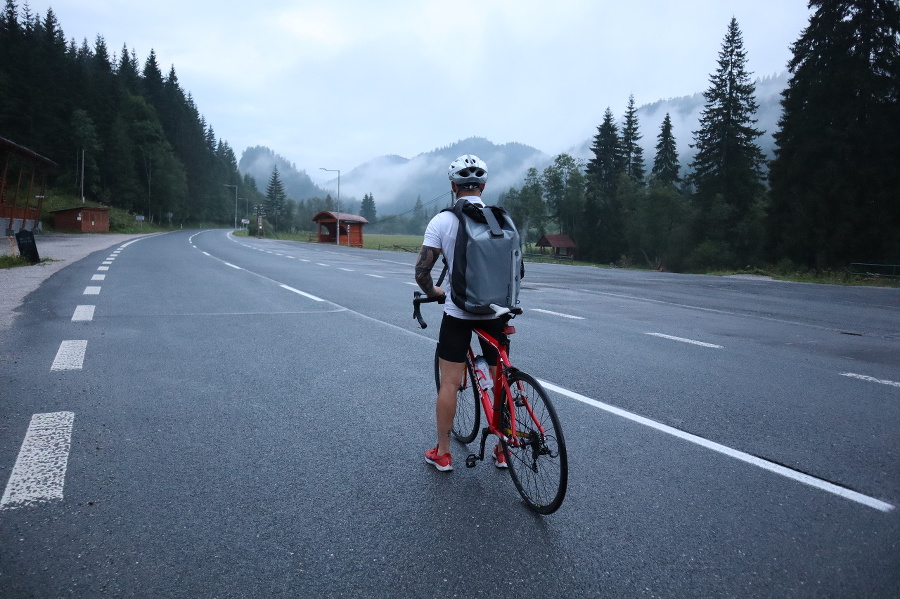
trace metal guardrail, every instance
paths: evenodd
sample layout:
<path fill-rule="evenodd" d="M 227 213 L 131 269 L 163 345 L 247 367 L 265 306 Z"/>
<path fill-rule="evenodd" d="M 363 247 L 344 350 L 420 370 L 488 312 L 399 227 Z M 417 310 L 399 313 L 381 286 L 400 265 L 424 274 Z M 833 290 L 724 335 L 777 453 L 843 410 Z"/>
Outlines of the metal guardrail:
<path fill-rule="evenodd" d="M 865 276 L 877 276 L 889 278 L 900 278 L 900 265 L 863 263 L 851 263 L 850 268 L 850 273 L 854 275 Z"/>

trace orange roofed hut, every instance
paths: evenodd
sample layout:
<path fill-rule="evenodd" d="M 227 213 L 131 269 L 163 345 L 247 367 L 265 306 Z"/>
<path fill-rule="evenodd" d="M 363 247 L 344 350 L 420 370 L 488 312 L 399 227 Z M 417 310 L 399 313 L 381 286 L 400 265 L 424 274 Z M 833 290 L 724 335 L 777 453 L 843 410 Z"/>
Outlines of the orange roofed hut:
<path fill-rule="evenodd" d="M 369 223 L 367 219 L 357 215 L 328 211 L 321 211 L 311 219 L 318 224 L 318 235 L 317 242 L 322 243 L 337 243 L 341 245 L 348 245 L 358 247 L 363 247 L 363 226 Z"/>
<path fill-rule="evenodd" d="M 561 234 L 545 234 L 535 245 L 542 249 L 542 254 L 545 248 L 550 248 L 551 253 L 554 258 L 573 259 L 577 256 L 577 246 L 573 240 L 567 235 Z"/>

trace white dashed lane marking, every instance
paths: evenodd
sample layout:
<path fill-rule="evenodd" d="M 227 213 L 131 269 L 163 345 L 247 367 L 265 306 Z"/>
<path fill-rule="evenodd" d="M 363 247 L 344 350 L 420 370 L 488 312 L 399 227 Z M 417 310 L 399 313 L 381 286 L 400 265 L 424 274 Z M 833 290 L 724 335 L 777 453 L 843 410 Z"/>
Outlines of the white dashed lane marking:
<path fill-rule="evenodd" d="M 57 412 L 33 415 L 11 474 L 0 502 L 0 510 L 15 508 L 62 499 L 74 420 L 74 412 Z"/>
<path fill-rule="evenodd" d="M 543 309 L 534 308 L 529 311 L 542 313 L 556 316 L 571 319 L 575 319 L 584 320 L 584 317 L 576 316 L 552 311 Z"/>
<path fill-rule="evenodd" d="M 55 358 L 51 367 L 51 371 L 81 370 L 83 366 L 88 340 L 64 340 L 61 343 Z"/>
<path fill-rule="evenodd" d="M 292 292 L 308 298 L 314 301 L 320 302 L 325 301 L 323 299 L 302 291 L 283 284 L 279 286 Z"/>
<path fill-rule="evenodd" d="M 101 288 L 100 286 L 89 286 L 84 289 L 83 295 L 99 295 Z"/>
<path fill-rule="evenodd" d="M 864 381 L 877 383 L 889 386 L 900 387 L 900 382 L 882 379 L 878 379 L 870 376 L 859 374 L 847 372 L 848 373 L 841 373 L 841 377 L 842 376 L 853 378 Z"/>
<path fill-rule="evenodd" d="M 95 305 L 78 305 L 72 317 L 72 321 L 91 321 L 93 318 L 95 310 Z"/>
<path fill-rule="evenodd" d="M 665 339 L 686 343 L 703 347 L 719 349 L 723 349 L 723 346 L 699 341 L 678 337 L 657 333 L 649 332 L 644 334 Z"/>

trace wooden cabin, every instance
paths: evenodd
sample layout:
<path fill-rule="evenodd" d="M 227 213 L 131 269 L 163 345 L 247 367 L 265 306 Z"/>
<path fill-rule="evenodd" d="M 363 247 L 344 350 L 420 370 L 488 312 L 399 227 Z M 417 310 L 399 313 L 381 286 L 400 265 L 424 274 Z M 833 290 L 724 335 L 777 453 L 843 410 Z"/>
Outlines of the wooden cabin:
<path fill-rule="evenodd" d="M 357 215 L 327 211 L 321 211 L 311 219 L 318 224 L 317 239 L 318 243 L 334 243 L 357 247 L 363 247 L 363 226 L 368 223 L 367 219 Z"/>

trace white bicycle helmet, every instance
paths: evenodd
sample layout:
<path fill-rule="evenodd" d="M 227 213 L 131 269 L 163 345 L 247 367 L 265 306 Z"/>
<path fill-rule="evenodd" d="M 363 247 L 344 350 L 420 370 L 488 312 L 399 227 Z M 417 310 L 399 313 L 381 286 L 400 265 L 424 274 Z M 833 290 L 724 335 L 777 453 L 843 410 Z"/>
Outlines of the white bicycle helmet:
<path fill-rule="evenodd" d="M 459 157 L 451 163 L 448 173 L 449 180 L 463 188 L 468 188 L 478 186 L 485 185 L 488 175 L 487 166 L 481 159 L 474 155 L 467 154 Z"/>

